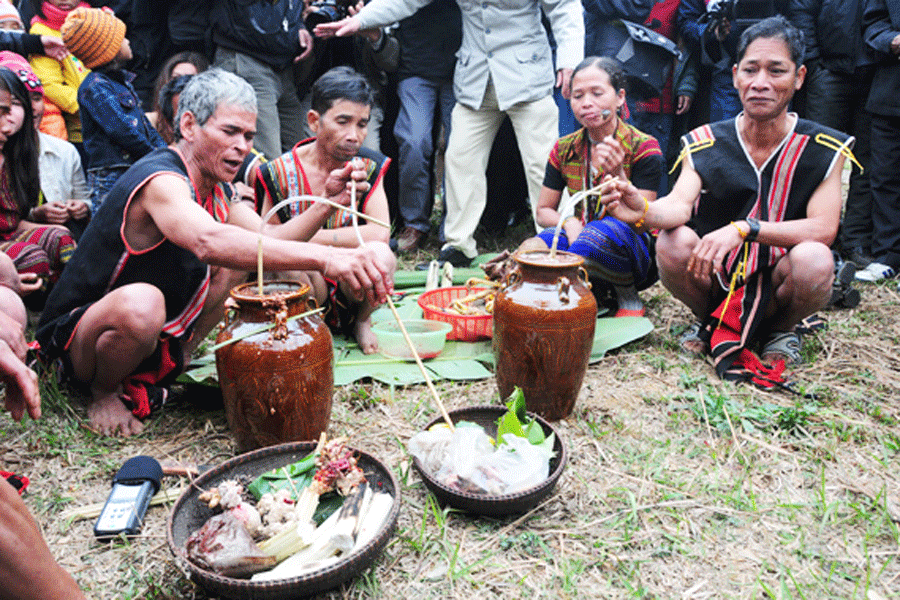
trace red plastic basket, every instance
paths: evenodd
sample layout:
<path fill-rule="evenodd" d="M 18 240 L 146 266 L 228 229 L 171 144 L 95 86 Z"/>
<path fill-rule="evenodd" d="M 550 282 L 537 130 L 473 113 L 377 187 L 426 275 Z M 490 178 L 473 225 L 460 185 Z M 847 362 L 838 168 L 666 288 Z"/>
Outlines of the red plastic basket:
<path fill-rule="evenodd" d="M 482 291 L 487 288 L 467 288 L 463 286 L 448 287 L 440 288 L 425 292 L 419 297 L 418 302 L 423 311 L 424 318 L 449 323 L 454 327 L 448 335 L 446 339 L 469 342 L 492 338 L 492 315 L 453 315 L 435 309 L 445 308 L 451 304 L 453 300 L 465 297 L 475 292 Z"/>

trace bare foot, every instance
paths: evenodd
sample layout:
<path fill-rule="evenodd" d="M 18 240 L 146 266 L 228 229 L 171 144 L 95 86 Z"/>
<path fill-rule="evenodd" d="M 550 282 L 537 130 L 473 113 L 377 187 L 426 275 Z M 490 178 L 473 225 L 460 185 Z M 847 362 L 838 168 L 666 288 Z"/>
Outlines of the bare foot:
<path fill-rule="evenodd" d="M 142 424 L 123 403 L 120 397 L 120 391 L 109 394 L 95 394 L 92 401 L 88 404 L 87 411 L 89 420 L 93 430 L 104 435 L 115 436 L 121 435 L 125 437 L 140 433 L 143 428 Z"/>
<path fill-rule="evenodd" d="M 372 354 L 378 351 L 378 342 L 377 337 L 372 330 L 372 325 L 371 318 L 357 321 L 355 328 L 355 337 L 359 346 L 365 354 Z"/>
<path fill-rule="evenodd" d="M 705 355 L 707 351 L 707 345 L 700 340 L 689 340 L 681 343 L 681 348 L 686 352 L 690 354 Z"/>

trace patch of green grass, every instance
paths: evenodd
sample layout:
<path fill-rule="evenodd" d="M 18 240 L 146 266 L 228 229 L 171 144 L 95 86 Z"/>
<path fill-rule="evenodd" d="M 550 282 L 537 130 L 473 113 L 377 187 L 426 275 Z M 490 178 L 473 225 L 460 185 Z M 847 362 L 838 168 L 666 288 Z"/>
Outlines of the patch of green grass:
<path fill-rule="evenodd" d="M 804 336 L 801 345 L 801 356 L 804 364 L 814 364 L 821 357 L 824 352 L 824 346 L 819 335 L 812 335 L 808 336 Z"/>
<path fill-rule="evenodd" d="M 830 430 L 839 442 L 846 443 L 864 443 L 869 437 L 870 433 L 868 429 L 864 424 L 835 419 L 836 420 L 829 420 L 825 422 L 826 427 Z"/>
<path fill-rule="evenodd" d="M 792 569 L 784 565 L 779 564 L 777 565 L 764 565 L 763 569 L 768 572 L 774 572 L 774 576 L 770 575 L 765 578 L 775 581 L 766 581 L 761 578 L 757 580 L 762 590 L 769 598 L 781 600 L 805 600 L 810 597 L 805 594 L 799 585 Z M 821 596 L 816 595 L 811 598 L 820 598 Z"/>
<path fill-rule="evenodd" d="M 72 503 L 74 499 L 71 496 L 61 493 L 61 491 L 54 491 L 48 494 L 40 496 L 34 499 L 33 503 L 34 509 L 39 515 L 51 515 L 59 512 Z"/>
<path fill-rule="evenodd" d="M 644 362 L 648 366 L 653 368 L 658 373 L 666 372 L 667 370 L 671 368 L 671 363 L 665 356 L 657 354 L 650 354 Z"/>
<path fill-rule="evenodd" d="M 501 550 L 506 551 L 515 550 L 519 552 L 533 557 L 544 558 L 552 558 L 552 553 L 550 549 L 540 536 L 530 531 L 526 531 L 515 535 L 507 535 L 500 537 L 499 546 Z"/>
<path fill-rule="evenodd" d="M 611 578 L 615 584 L 623 590 L 628 598 L 640 599 L 653 598 L 643 584 L 641 583 L 640 570 L 641 563 L 634 561 L 617 561 L 615 571 Z"/>
<path fill-rule="evenodd" d="M 894 431 L 876 431 L 873 436 L 878 440 L 881 453 L 881 457 L 875 457 L 885 468 L 892 468 L 900 451 L 900 434 Z"/>
<path fill-rule="evenodd" d="M 368 386 L 361 384 L 353 384 L 349 390 L 345 390 L 345 396 L 344 400 L 354 411 L 363 411 L 377 405 L 381 400 L 373 394 L 372 385 Z"/>
<path fill-rule="evenodd" d="M 683 401 L 697 420 L 709 426 L 723 436 L 730 436 L 732 427 L 737 432 L 744 432 L 752 435 L 762 431 L 778 431 L 786 433 L 795 433 L 810 426 L 813 419 L 819 412 L 819 405 L 816 401 L 799 397 L 793 406 L 784 406 L 768 402 L 744 402 L 729 394 L 736 389 L 730 385 L 717 388 L 706 385 L 698 385 L 696 391 L 687 391 L 671 396 L 670 401 Z"/>
<path fill-rule="evenodd" d="M 421 554 L 427 553 L 439 541 L 429 534 L 435 526 L 438 531 L 446 532 L 449 512 L 452 508 L 442 508 L 430 493 L 425 496 L 425 503 L 418 523 L 415 530 L 398 531 L 398 537 L 415 552 Z"/>
<path fill-rule="evenodd" d="M 600 419 L 596 419 L 591 415 L 585 415 L 584 419 L 579 419 L 579 423 L 583 424 L 591 436 L 598 440 L 602 440 L 612 434 L 621 432 L 625 426 L 624 422 L 614 418 L 609 415 L 600 415 Z"/>
<path fill-rule="evenodd" d="M 373 598 L 378 598 L 383 597 L 383 590 L 382 585 L 377 573 L 377 569 L 369 568 L 353 580 L 353 588 L 364 596 L 362 597 Z"/>
<path fill-rule="evenodd" d="M 572 558 L 567 560 L 557 561 L 557 568 L 562 572 L 554 578 L 556 584 L 552 589 L 557 590 L 568 597 L 579 598 L 583 592 L 584 588 L 582 577 L 586 570 L 587 566 L 584 560 L 580 558 Z"/>
<path fill-rule="evenodd" d="M 394 470 L 398 480 L 402 487 L 406 489 L 414 486 L 421 487 L 416 477 L 412 475 L 414 470 L 413 461 L 411 457 L 410 457 L 397 464 Z M 405 445 L 405 442 L 398 440 L 397 443 L 401 445 Z"/>
<path fill-rule="evenodd" d="M 700 371 L 684 368 L 683 367 L 678 380 L 678 387 L 681 389 L 692 390 L 707 381 L 707 377 Z"/>

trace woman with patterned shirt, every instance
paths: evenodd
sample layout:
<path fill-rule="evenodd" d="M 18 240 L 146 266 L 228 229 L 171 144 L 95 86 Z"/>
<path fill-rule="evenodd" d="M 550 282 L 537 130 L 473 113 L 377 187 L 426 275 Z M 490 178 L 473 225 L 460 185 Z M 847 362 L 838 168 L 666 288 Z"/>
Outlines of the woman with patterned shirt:
<path fill-rule="evenodd" d="M 584 59 L 573 72 L 570 102 L 576 118 L 583 128 L 558 140 L 550 154 L 536 213 L 537 225 L 545 228 L 537 237 L 526 241 L 519 249 L 551 248 L 555 229 L 561 218 L 561 203 L 563 188 L 572 194 L 594 187 L 608 174 L 632 181 L 649 202 L 655 200 L 664 162 L 657 140 L 624 122 L 621 116 L 625 106 L 625 76 L 620 64 L 611 58 L 591 56 Z M 644 228 L 630 225 L 604 214 L 596 196 L 590 196 L 575 208 L 575 214 L 564 221 L 556 248 L 583 256 L 598 298 L 612 291 L 618 306 L 617 316 L 642 316 L 645 309 L 636 291 L 652 284 L 656 279 L 652 236 Z"/>
<path fill-rule="evenodd" d="M 16 74 L 2 66 L 0 73 L 0 249 L 13 260 L 27 291 L 37 288 L 36 276 L 44 289 L 56 280 L 75 249 L 75 242 L 70 232 L 62 226 L 41 224 L 29 220 L 31 211 L 37 204 L 40 192 L 38 173 L 38 151 L 30 95 Z M 44 298 L 42 293 L 34 298 Z"/>

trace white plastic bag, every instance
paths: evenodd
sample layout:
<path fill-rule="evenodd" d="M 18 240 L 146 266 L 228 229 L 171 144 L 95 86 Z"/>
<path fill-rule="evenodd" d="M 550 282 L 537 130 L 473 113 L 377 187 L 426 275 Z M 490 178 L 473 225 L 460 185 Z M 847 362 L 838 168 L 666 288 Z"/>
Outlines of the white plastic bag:
<path fill-rule="evenodd" d="M 422 467 L 438 481 L 447 486 L 462 491 L 500 495 L 518 492 L 545 481 L 549 474 L 549 463 L 552 453 L 538 446 L 533 445 L 526 439 L 510 434 L 504 435 L 505 443 L 496 448 L 481 426 L 457 426 L 452 433 L 449 428 L 441 427 L 418 433 L 409 440 L 408 447 L 410 453 L 419 460 Z"/>
<path fill-rule="evenodd" d="M 468 479 L 474 484 L 490 494 L 512 494 L 535 486 L 546 480 L 549 475 L 549 467 L 550 453 L 541 447 L 532 444 L 525 438 L 510 434 L 504 434 L 505 443 L 498 446 L 494 452 L 481 457 L 474 472 Z"/>
<path fill-rule="evenodd" d="M 452 436 L 451 430 L 447 427 L 434 427 L 428 430 L 417 433 L 410 439 L 407 446 L 410 453 L 418 459 L 424 469 L 430 473 L 436 472 L 446 461 L 447 447 Z"/>

